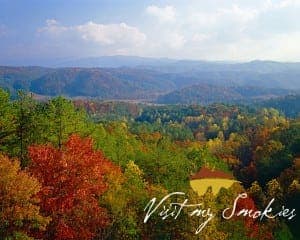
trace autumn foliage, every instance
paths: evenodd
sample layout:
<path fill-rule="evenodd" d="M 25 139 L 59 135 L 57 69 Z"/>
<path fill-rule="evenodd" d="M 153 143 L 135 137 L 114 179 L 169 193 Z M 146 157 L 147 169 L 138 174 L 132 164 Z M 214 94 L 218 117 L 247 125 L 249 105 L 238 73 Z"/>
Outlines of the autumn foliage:
<path fill-rule="evenodd" d="M 10 160 L 7 156 L 0 155 L 0 205 L 1 209 L 0 214 L 0 239 L 9 239 L 14 238 L 23 239 L 30 239 L 28 235 L 29 232 L 39 230 L 37 231 L 44 230 L 50 218 L 42 217 L 39 212 L 38 199 L 35 194 L 40 191 L 40 185 L 37 179 L 30 176 L 26 172 L 21 170 L 19 161 L 15 160 Z"/>
<path fill-rule="evenodd" d="M 47 101 L 35 101 L 32 96 L 21 92 L 12 101 L 8 93 L 0 89 L 0 240 L 20 239 L 24 240 L 43 239 L 106 239 L 123 240 L 150 239 L 259 240 L 287 240 L 300 239 L 299 223 L 300 175 L 300 119 L 287 119 L 275 109 L 266 109 L 260 106 L 255 107 L 215 104 L 207 106 L 160 106 L 112 101 L 86 100 L 73 101 L 62 97 L 55 97 Z M 196 236 L 195 231 L 204 218 L 192 218 L 188 209 L 183 209 L 177 219 L 170 217 L 164 220 L 157 214 L 153 214 L 150 221 L 144 225 L 145 207 L 151 198 L 161 199 L 170 192 L 185 192 L 190 204 L 203 203 L 203 208 L 210 208 L 216 217 Z M 205 194 L 200 196 L 191 189 L 190 177 L 204 167 L 232 174 L 239 183 L 233 184 L 231 188 L 222 188 L 218 195 L 214 195 L 211 189 L 207 189 Z M 249 198 L 238 200 L 236 212 L 245 209 L 263 211 L 271 199 L 276 199 L 272 205 L 275 213 L 284 206 L 297 212 L 297 217 L 290 221 L 279 216 L 274 219 L 239 216 L 234 217 L 229 221 L 221 217 L 224 209 L 232 206 L 232 201 L 241 193 L 248 193 Z M 78 135 L 91 137 L 82 138 Z M 169 199 L 166 204 L 173 200 Z"/>
<path fill-rule="evenodd" d="M 50 145 L 37 145 L 29 147 L 29 155 L 32 162 L 29 168 L 32 174 L 39 180 L 42 185 L 42 189 L 38 194 L 41 201 L 40 206 L 44 214 L 51 216 L 52 220 L 47 229 L 47 235 L 41 236 L 45 239 L 90 239 L 95 236 L 97 229 L 104 227 L 108 224 L 109 220 L 106 210 L 99 206 L 99 196 L 105 192 L 107 188 L 105 176 L 113 172 L 118 173 L 121 171 L 103 156 L 102 152 L 93 150 L 92 145 L 92 140 L 88 138 L 83 139 L 76 135 L 72 135 L 67 142 L 63 145 L 61 149 L 57 149 Z"/>
<path fill-rule="evenodd" d="M 260 223 L 257 219 L 253 218 L 247 216 L 243 218 L 243 220 L 246 230 L 248 236 L 252 239 L 262 239 L 269 240 L 273 239 L 273 237 L 271 232 L 266 232 L 264 231 L 264 227 L 261 222 Z M 255 203 L 251 197 L 248 197 L 243 199 L 239 199 L 236 209 L 237 212 L 242 211 L 245 209 L 249 210 L 253 212 L 252 214 L 257 211 L 259 211 L 255 205 Z M 235 220 L 238 220 L 238 216 L 237 219 Z"/>

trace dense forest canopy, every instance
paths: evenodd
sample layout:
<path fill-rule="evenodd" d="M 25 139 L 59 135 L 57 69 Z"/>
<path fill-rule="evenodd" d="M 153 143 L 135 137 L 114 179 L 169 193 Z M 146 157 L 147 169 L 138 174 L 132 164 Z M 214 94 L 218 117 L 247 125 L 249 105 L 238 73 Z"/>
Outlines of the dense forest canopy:
<path fill-rule="evenodd" d="M 271 220 L 256 221 L 248 218 L 235 218 L 230 221 L 215 217 L 197 236 L 195 230 L 200 220 L 190 217 L 185 210 L 176 220 L 167 218 L 164 222 L 159 216 L 153 216 L 145 225 L 143 222 L 145 205 L 155 196 L 159 199 L 169 193 L 176 191 L 185 192 L 187 197 L 193 202 L 202 202 L 219 215 L 223 209 L 231 206 L 232 202 L 239 193 L 246 192 L 249 197 L 240 203 L 239 208 L 262 209 L 275 197 L 274 209 L 280 209 L 282 205 L 299 211 L 300 189 L 300 128 L 299 111 L 289 109 L 289 105 L 284 101 L 293 101 L 293 98 L 270 100 L 262 105 L 211 104 L 206 106 L 196 105 L 148 105 L 126 102 L 105 102 L 94 100 L 72 100 L 62 97 L 56 97 L 41 101 L 34 100 L 31 95 L 21 91 L 13 100 L 5 90 L 0 90 L 0 206 L 0 239 L 7 239 L 209 239 L 274 239 L 278 240 L 291 239 L 299 239 L 299 216 L 289 221 L 282 218 Z M 190 177 L 202 167 L 217 169 L 231 174 L 240 182 L 227 189 L 223 189 L 215 196 L 209 188 L 203 196 L 199 196 L 190 188 Z M 284 112 L 292 113 L 285 117 Z"/>

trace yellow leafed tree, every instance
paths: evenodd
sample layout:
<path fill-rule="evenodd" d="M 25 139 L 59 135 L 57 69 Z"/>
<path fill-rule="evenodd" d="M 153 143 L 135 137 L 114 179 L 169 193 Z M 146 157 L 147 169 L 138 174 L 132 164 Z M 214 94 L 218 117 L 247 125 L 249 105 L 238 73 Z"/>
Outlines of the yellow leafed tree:
<path fill-rule="evenodd" d="M 0 155 L 0 239 L 31 239 L 27 233 L 38 230 L 44 230 L 50 219 L 39 214 L 38 200 L 35 196 L 40 189 L 40 185 L 37 179 L 30 176 L 24 171 L 20 169 L 20 165 L 17 160 L 11 161 L 7 156 Z"/>

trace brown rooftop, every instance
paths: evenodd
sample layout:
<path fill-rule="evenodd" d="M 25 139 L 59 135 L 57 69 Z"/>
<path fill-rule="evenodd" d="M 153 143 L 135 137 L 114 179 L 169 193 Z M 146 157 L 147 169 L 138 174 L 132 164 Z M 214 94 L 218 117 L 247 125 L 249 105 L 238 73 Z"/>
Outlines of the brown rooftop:
<path fill-rule="evenodd" d="M 234 179 L 234 178 L 231 174 L 218 170 L 212 170 L 206 167 L 202 167 L 199 171 L 190 177 L 191 180 L 199 179 L 212 178 L 219 178 L 230 179 Z"/>

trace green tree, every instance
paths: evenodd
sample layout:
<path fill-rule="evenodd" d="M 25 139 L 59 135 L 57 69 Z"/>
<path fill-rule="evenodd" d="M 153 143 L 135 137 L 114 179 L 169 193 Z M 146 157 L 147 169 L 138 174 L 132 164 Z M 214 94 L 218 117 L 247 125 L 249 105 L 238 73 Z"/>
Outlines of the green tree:
<path fill-rule="evenodd" d="M 39 124 L 36 120 L 35 115 L 36 117 L 36 103 L 33 99 L 32 96 L 22 91 L 18 91 L 18 98 L 14 105 L 16 109 L 16 124 L 17 122 L 16 131 L 16 144 L 15 155 L 17 155 L 20 160 L 23 167 L 28 164 L 27 151 L 28 146 L 34 143 L 38 138 L 39 134 L 37 131 L 37 125 Z"/>
<path fill-rule="evenodd" d="M 1 89 L 0 90 L 0 150 L 7 153 L 11 153 L 11 145 L 13 141 L 16 131 L 16 113 L 15 109 L 10 101 L 10 97 L 9 93 Z"/>
<path fill-rule="evenodd" d="M 49 142 L 61 148 L 63 142 L 67 140 L 68 136 L 73 133 L 78 134 L 82 136 L 86 136 L 90 134 L 93 129 L 89 121 L 88 121 L 86 113 L 83 111 L 75 108 L 73 103 L 69 100 L 62 97 L 58 97 L 50 100 L 50 101 L 39 106 L 37 113 L 38 114 L 37 119 L 39 126 L 37 126 L 40 135 L 39 138 L 40 139 L 39 143 L 45 143 Z"/>

